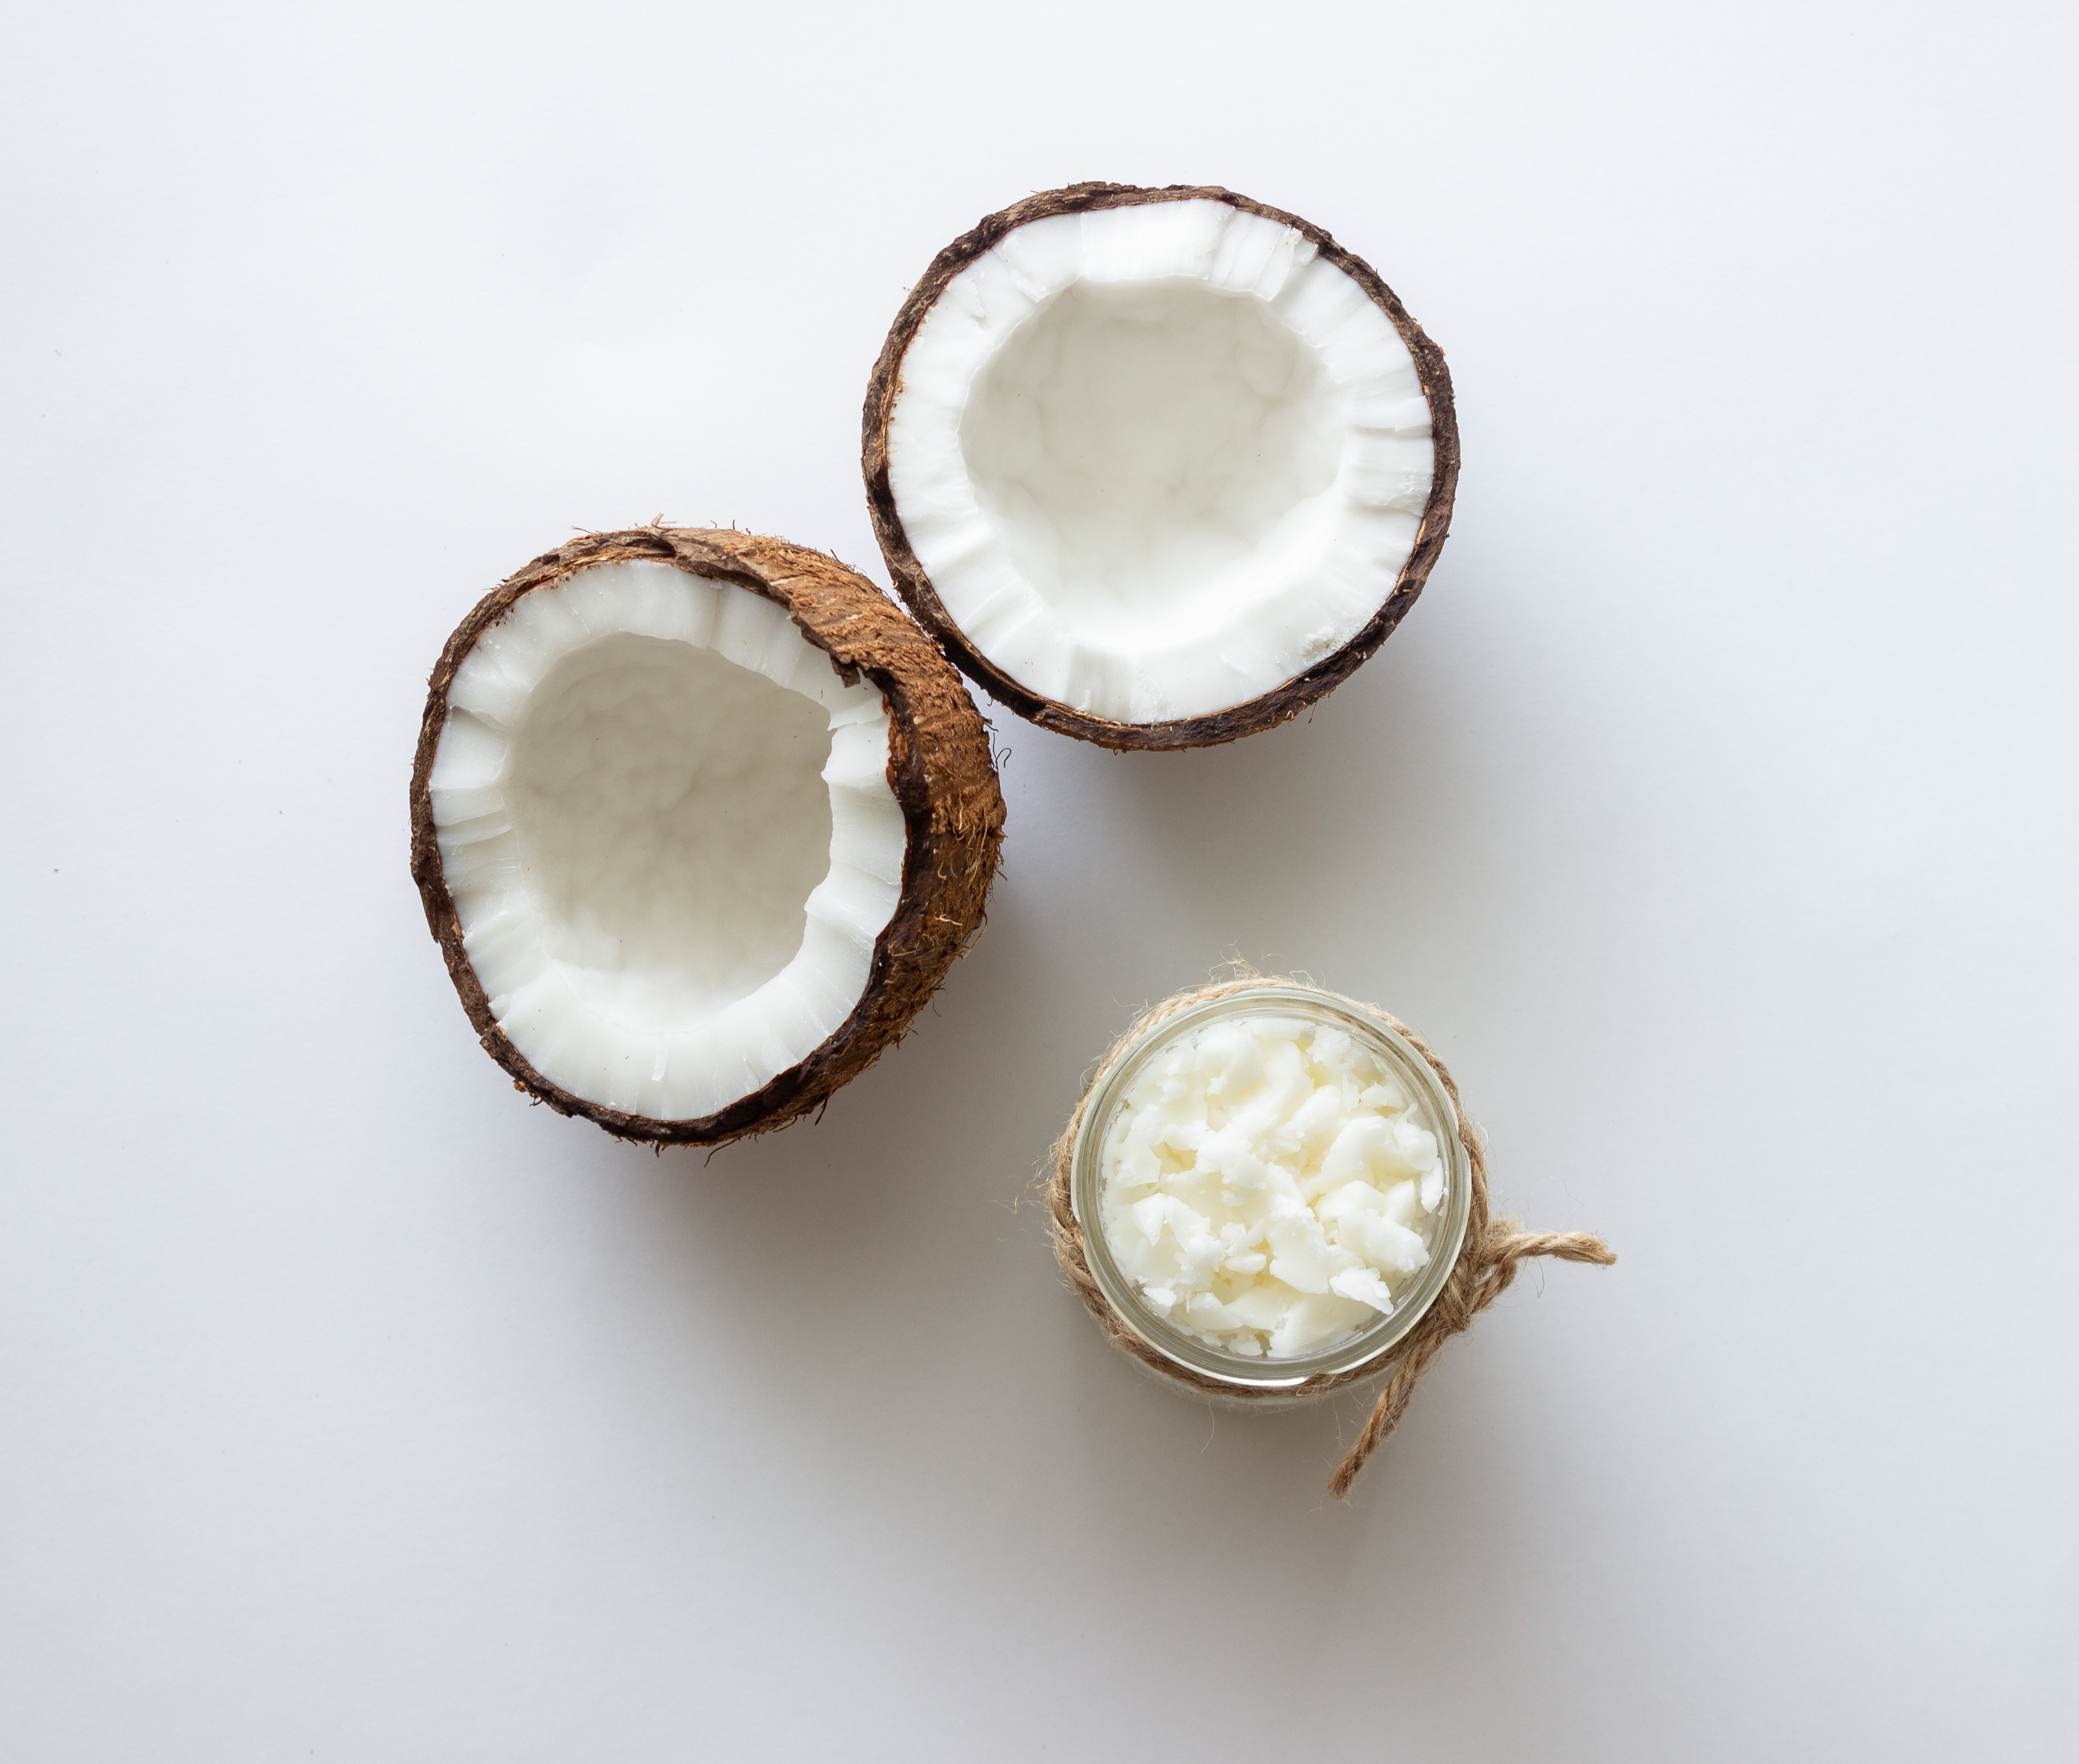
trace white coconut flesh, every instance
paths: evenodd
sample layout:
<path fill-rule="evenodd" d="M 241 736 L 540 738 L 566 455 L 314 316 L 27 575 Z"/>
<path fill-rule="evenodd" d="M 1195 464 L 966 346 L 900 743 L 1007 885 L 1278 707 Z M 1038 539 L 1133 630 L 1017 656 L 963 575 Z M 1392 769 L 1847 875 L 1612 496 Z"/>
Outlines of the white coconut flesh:
<path fill-rule="evenodd" d="M 866 990 L 873 947 L 899 900 L 908 834 L 889 779 L 889 709 L 870 683 L 847 685 L 778 605 L 750 591 L 654 561 L 600 563 L 524 596 L 479 638 L 456 671 L 429 782 L 433 821 L 466 952 L 500 1028 L 542 1076 L 579 1099 L 651 1119 L 684 1120 L 713 1115 L 797 1064 L 842 1026 Z"/>
<path fill-rule="evenodd" d="M 1018 227 L 954 278 L 922 321 L 906 353 L 888 432 L 889 479 L 906 539 L 947 613 L 975 649 L 1029 692 L 1113 722 L 1140 723 L 1203 716 L 1259 698 L 1345 646 L 1386 602 L 1416 542 L 1434 469 L 1429 408 L 1407 344 L 1367 292 L 1291 226 L 1210 200 L 1195 199 L 1054 216 Z"/>

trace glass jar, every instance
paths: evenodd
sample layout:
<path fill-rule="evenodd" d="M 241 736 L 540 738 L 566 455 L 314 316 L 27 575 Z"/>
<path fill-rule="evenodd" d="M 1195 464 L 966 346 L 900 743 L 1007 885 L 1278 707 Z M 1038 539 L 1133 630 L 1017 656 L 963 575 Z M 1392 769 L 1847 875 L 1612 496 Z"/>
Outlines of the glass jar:
<path fill-rule="evenodd" d="M 1228 1390 L 1241 1406 L 1305 1400 L 1389 1368 L 1394 1349 L 1429 1309 L 1448 1280 L 1465 1239 L 1471 1200 L 1470 1173 L 1454 1103 L 1429 1061 L 1392 1025 L 1339 996 L 1291 984 L 1269 983 L 1243 988 L 1189 1005 L 1153 1023 L 1122 1047 L 1098 1079 L 1073 1147 L 1069 1193 L 1090 1276 L 1120 1323 L 1160 1358 Z M 1100 1202 L 1103 1147 L 1130 1089 L 1145 1067 L 1163 1051 L 1214 1022 L 1250 1018 L 1294 1020 L 1345 1031 L 1401 1082 L 1413 1105 L 1413 1118 L 1436 1139 L 1444 1181 L 1428 1263 L 1395 1298 L 1393 1311 L 1320 1350 L 1287 1358 L 1247 1357 L 1220 1349 L 1157 1313 L 1117 1264 L 1105 1235 Z"/>

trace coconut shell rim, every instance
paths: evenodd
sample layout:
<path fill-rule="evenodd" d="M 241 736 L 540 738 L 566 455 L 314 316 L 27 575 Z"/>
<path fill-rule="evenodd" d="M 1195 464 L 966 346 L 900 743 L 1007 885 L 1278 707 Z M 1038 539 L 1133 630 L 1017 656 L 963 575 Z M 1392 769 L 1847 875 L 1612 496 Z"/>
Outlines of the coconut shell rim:
<path fill-rule="evenodd" d="M 926 915 L 947 891 L 932 813 L 934 800 L 916 704 L 897 668 L 867 659 L 840 658 L 830 638 L 805 620 L 784 587 L 793 576 L 775 578 L 738 546 L 766 546 L 846 578 L 889 616 L 916 629 L 870 580 L 831 556 L 731 529 L 655 527 L 593 533 L 537 557 L 484 596 L 450 634 L 430 678 L 411 778 L 411 868 L 429 926 L 480 1044 L 530 1097 L 563 1114 L 589 1119 L 617 1138 L 641 1143 L 712 1146 L 783 1127 L 818 1107 L 899 1039 L 943 980 L 944 969 L 981 934 L 987 889 L 997 870 L 1004 814 L 985 727 L 963 691 L 995 809 L 981 826 L 983 866 L 977 906 L 952 954 L 871 1046 L 861 1050 L 880 1002 L 889 996 L 893 972 Z M 894 912 L 876 938 L 865 984 L 847 1018 L 803 1058 L 749 1094 L 704 1117 L 667 1119 L 638 1115 L 579 1097 L 540 1072 L 499 1026 L 462 943 L 458 913 L 446 881 L 432 811 L 429 778 L 448 713 L 448 694 L 459 665 L 481 638 L 525 594 L 558 585 L 590 565 L 634 560 L 664 561 L 697 576 L 743 587 L 780 606 L 803 637 L 826 654 L 845 684 L 870 679 L 889 709 L 889 784 L 904 817 L 906 838 L 902 880 Z M 922 632 L 916 632 L 920 649 L 943 669 L 947 664 Z"/>
<path fill-rule="evenodd" d="M 1451 381 L 1442 352 L 1370 265 L 1307 219 L 1217 186 L 1143 186 L 1089 181 L 1035 194 L 985 217 L 941 250 L 898 310 L 872 374 L 862 415 L 862 469 L 874 532 L 899 595 L 953 663 L 999 702 L 1041 727 L 1117 750 L 1172 750 L 1221 744 L 1288 721 L 1336 688 L 1383 646 L 1419 596 L 1448 534 L 1460 466 L 1460 445 Z M 1215 201 L 1294 228 L 1383 309 L 1410 350 L 1430 412 L 1434 458 L 1432 483 L 1414 546 L 1380 608 L 1344 646 L 1280 685 L 1238 705 L 1194 717 L 1145 723 L 1122 723 L 1074 709 L 1014 681 L 978 649 L 947 612 L 909 543 L 889 483 L 887 431 L 901 389 L 901 366 L 922 320 L 955 277 L 1015 228 L 1052 216 L 1148 203 L 1200 199 Z"/>

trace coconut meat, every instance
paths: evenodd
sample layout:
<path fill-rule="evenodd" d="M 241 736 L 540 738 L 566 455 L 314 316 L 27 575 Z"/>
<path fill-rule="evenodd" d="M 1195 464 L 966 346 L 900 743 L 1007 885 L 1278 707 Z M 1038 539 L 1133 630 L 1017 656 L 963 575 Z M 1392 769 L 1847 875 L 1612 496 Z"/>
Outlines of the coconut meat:
<path fill-rule="evenodd" d="M 751 1093 L 806 1057 L 843 1024 L 866 989 L 875 943 L 899 901 L 908 834 L 889 779 L 889 708 L 869 682 L 847 684 L 779 605 L 747 589 L 652 560 L 599 563 L 524 596 L 478 640 L 455 672 L 429 785 L 441 862 L 468 957 L 500 1027 L 544 1078 L 580 1099 L 657 1120 L 700 1119 Z"/>
<path fill-rule="evenodd" d="M 904 357 L 887 437 L 889 482 L 906 539 L 947 613 L 976 649 L 1026 690 L 1094 717 L 1132 724 L 1203 716 L 1261 697 L 1342 647 L 1379 611 L 1414 547 L 1434 471 L 1429 411 L 1407 344 L 1366 291 L 1290 225 L 1211 200 L 1193 199 L 1052 216 L 1014 228 L 952 278 L 919 324 Z"/>

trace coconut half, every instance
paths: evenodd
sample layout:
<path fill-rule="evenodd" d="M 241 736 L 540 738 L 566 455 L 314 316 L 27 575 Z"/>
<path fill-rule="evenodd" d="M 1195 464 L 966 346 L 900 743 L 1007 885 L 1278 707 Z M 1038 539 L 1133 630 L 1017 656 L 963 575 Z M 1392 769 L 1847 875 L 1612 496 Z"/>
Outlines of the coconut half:
<path fill-rule="evenodd" d="M 481 1043 L 525 1092 L 630 1139 L 713 1144 L 776 1127 L 815 1107 L 899 1035 L 981 928 L 1005 818 L 985 729 L 959 678 L 918 629 L 865 579 L 823 554 L 749 533 L 656 529 L 590 536 L 537 559 L 482 600 L 450 638 L 432 676 L 412 784 L 412 867 L 433 933 Z"/>
<path fill-rule="evenodd" d="M 1418 594 L 1445 537 L 1459 463 L 1455 418 L 1445 360 L 1373 270 L 1308 222 L 1218 187 L 1139 188 L 1089 182 L 1034 196 L 985 219 L 940 253 L 901 307 L 873 373 L 864 414 L 864 469 L 876 533 L 899 592 L 958 666 L 997 698 L 1040 725 L 1119 748 L 1175 748 L 1217 743 L 1286 721 L 1334 688 L 1383 642 Z"/>

